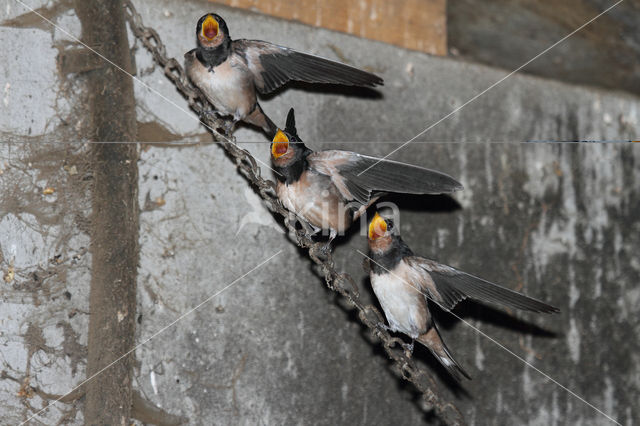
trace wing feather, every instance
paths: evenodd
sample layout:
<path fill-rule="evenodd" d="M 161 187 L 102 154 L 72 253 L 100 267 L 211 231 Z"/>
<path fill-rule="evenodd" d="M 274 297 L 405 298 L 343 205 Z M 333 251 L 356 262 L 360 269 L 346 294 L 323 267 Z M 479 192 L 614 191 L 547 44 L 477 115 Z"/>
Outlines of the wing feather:
<path fill-rule="evenodd" d="M 317 56 L 299 52 L 289 48 L 262 41 L 252 40 L 234 40 L 234 52 L 243 55 L 247 62 L 248 69 L 254 74 L 257 90 L 263 94 L 271 92 L 290 81 L 300 81 L 312 83 L 324 83 L 372 87 L 383 84 L 383 80 L 378 76 L 351 66 Z"/>
<path fill-rule="evenodd" d="M 338 188 L 344 188 L 348 190 L 342 194 L 349 200 L 355 200 L 363 204 L 367 204 L 373 192 L 390 192 L 412 194 L 436 194 L 449 193 L 463 189 L 462 185 L 450 176 L 440 172 L 416 166 L 389 160 L 383 160 L 346 151 L 330 150 L 312 153 L 307 159 L 311 167 L 320 172 L 330 176 Z"/>
<path fill-rule="evenodd" d="M 518 292 L 506 288 L 448 266 L 440 264 L 431 260 L 415 256 L 404 258 L 417 276 L 417 280 L 424 290 L 428 292 L 430 298 L 445 310 L 450 310 L 467 297 L 481 301 L 489 302 L 527 311 L 546 313 L 555 313 L 560 312 L 557 308 Z"/>

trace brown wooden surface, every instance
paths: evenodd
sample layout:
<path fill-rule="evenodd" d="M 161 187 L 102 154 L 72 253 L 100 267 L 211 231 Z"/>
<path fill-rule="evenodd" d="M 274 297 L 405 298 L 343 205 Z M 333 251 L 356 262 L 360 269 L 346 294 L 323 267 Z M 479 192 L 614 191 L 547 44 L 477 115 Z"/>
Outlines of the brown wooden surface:
<path fill-rule="evenodd" d="M 212 2 L 234 7 L 247 9 L 282 18 L 296 20 L 311 25 L 347 33 L 437 55 L 447 55 L 446 0 L 277 0 L 212 0 Z"/>

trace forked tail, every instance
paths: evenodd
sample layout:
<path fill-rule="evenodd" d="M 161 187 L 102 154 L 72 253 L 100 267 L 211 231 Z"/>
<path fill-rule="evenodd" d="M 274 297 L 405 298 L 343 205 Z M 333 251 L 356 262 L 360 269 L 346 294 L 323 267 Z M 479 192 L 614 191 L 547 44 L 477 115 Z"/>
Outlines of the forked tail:
<path fill-rule="evenodd" d="M 449 372 L 457 381 L 461 382 L 463 376 L 470 380 L 471 378 L 457 362 L 453 358 L 443 341 L 434 323 L 433 326 L 425 333 L 419 336 L 416 340 L 426 346 L 438 360 Z"/>
<path fill-rule="evenodd" d="M 246 117 L 245 117 L 244 121 L 262 128 L 265 133 L 270 140 L 272 140 L 276 133 L 278 128 L 275 124 L 264 112 L 259 104 L 257 102 L 255 109 Z"/>

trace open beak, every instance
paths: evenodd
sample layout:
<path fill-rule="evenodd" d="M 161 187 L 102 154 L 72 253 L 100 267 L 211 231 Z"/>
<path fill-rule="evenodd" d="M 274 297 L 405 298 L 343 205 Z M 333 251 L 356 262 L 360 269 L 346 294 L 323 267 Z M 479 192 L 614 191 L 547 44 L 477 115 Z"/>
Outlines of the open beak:
<path fill-rule="evenodd" d="M 271 148 L 273 157 L 276 159 L 284 155 L 288 151 L 289 141 L 288 137 L 279 129 L 274 137 Z"/>
<path fill-rule="evenodd" d="M 375 240 L 380 237 L 384 236 L 387 230 L 387 224 L 385 220 L 377 213 L 376 213 L 369 226 L 368 235 L 369 240 Z"/>
<path fill-rule="evenodd" d="M 213 16 L 209 15 L 204 21 L 202 25 L 202 30 L 201 32 L 203 37 L 209 41 L 211 41 L 217 37 L 219 29 L 218 23 Z"/>

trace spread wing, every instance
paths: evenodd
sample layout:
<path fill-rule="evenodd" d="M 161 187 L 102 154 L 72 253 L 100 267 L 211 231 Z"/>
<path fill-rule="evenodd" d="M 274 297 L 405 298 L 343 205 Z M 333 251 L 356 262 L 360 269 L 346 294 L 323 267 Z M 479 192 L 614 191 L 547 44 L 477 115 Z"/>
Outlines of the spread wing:
<path fill-rule="evenodd" d="M 320 173 L 330 176 L 333 182 L 347 200 L 354 200 L 366 205 L 370 199 L 372 192 L 388 192 L 412 194 L 438 194 L 449 193 L 463 189 L 462 185 L 450 176 L 433 170 L 389 160 L 384 160 L 346 151 L 328 150 L 313 153 L 308 156 L 307 160 L 310 166 Z"/>
<path fill-rule="evenodd" d="M 416 256 L 409 256 L 404 259 L 415 274 L 414 278 L 427 293 L 430 298 L 446 311 L 450 310 L 467 297 L 481 301 L 489 302 L 527 311 L 546 313 L 558 313 L 558 309 L 545 303 L 517 292 L 455 269 L 449 266 L 443 265 L 428 259 Z"/>
<path fill-rule="evenodd" d="M 300 81 L 312 83 L 325 83 L 372 87 L 383 84 L 383 79 L 371 73 L 337 62 L 320 57 L 304 53 L 263 41 L 251 40 L 233 40 L 233 51 L 244 58 L 250 71 L 254 76 L 257 89 L 261 93 L 269 93 L 290 81 Z"/>

